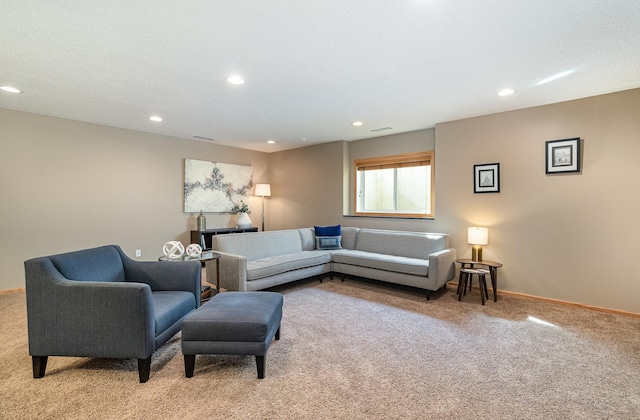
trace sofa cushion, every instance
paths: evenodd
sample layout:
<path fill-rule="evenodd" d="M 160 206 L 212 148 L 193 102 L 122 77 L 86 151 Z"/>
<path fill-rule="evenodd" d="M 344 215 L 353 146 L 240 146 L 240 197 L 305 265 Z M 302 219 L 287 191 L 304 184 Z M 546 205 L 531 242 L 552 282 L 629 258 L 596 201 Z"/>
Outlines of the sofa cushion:
<path fill-rule="evenodd" d="M 429 264 L 428 260 L 416 258 L 412 258 L 354 250 L 343 250 L 332 253 L 334 262 L 383 270 L 419 276 L 428 276 Z"/>
<path fill-rule="evenodd" d="M 247 262 L 247 280 L 249 281 L 267 277 L 298 269 L 310 267 L 331 262 L 331 254 L 327 252 L 315 250 L 317 251 L 303 251 L 295 253 L 271 256 Z"/>
<path fill-rule="evenodd" d="M 298 229 L 293 229 L 289 230 L 271 231 L 252 233 L 245 233 L 216 235 L 212 236 L 213 246 L 215 250 L 227 253 L 246 256 L 247 261 L 256 260 L 267 257 L 302 252 L 302 246 L 300 233 Z"/>
<path fill-rule="evenodd" d="M 316 236 L 316 249 L 323 250 L 331 250 L 342 249 L 341 244 L 341 236 L 340 235 L 336 236 Z"/>
<path fill-rule="evenodd" d="M 341 225 L 334 225 L 332 226 L 314 226 L 315 240 L 315 248 L 322 250 L 332 250 L 341 249 Z"/>
<path fill-rule="evenodd" d="M 356 250 L 414 258 L 427 259 L 430 254 L 447 248 L 447 236 L 443 235 L 424 233 L 411 232 L 389 231 L 366 229 L 360 229 L 357 235 Z"/>
<path fill-rule="evenodd" d="M 298 230 L 300 237 L 303 252 L 304 251 L 309 251 L 315 249 L 315 236 L 313 228 L 300 228 Z"/>
<path fill-rule="evenodd" d="M 316 236 L 336 236 L 341 235 L 341 226 L 339 225 L 334 225 L 332 226 L 314 226 Z"/>
<path fill-rule="evenodd" d="M 341 242 L 342 248 L 347 249 L 355 249 L 356 247 L 357 233 L 358 235 L 359 228 L 351 227 L 341 227 Z"/>

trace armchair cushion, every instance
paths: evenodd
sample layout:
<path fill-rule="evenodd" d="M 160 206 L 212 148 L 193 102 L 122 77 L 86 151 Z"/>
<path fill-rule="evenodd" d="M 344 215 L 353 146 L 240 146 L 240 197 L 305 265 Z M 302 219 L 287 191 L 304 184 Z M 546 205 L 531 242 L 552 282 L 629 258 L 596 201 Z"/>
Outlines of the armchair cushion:
<path fill-rule="evenodd" d="M 156 292 L 152 293 L 153 308 L 155 315 L 155 327 L 156 331 L 166 331 L 170 326 L 179 321 L 188 313 L 194 309 L 194 297 L 191 293 L 183 291 L 165 291 L 161 292 Z"/>

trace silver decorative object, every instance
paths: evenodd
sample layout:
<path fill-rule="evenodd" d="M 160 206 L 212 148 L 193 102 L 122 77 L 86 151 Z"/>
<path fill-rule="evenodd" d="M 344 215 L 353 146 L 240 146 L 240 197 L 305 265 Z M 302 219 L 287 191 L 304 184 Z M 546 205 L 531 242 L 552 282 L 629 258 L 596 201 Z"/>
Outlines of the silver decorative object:
<path fill-rule="evenodd" d="M 202 210 L 197 218 L 197 229 L 198 231 L 202 231 L 206 230 L 206 218 L 202 212 Z"/>

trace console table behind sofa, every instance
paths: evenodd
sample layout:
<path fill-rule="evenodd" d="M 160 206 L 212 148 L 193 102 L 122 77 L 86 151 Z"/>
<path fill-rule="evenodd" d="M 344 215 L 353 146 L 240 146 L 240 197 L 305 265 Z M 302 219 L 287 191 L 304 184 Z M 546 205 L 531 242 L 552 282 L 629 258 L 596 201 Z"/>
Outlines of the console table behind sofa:
<path fill-rule="evenodd" d="M 249 228 L 226 228 L 208 229 L 203 231 L 195 230 L 191 230 L 191 243 L 200 244 L 204 250 L 212 250 L 212 236 L 216 235 L 225 234 L 237 233 L 254 232 L 258 232 L 258 227 L 251 227 Z"/>

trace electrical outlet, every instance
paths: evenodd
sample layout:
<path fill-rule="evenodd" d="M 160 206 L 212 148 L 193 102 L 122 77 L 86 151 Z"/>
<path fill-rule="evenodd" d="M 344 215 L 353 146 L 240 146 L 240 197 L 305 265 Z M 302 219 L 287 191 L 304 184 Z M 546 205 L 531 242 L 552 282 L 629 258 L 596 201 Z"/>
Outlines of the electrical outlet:
<path fill-rule="evenodd" d="M 138 248 L 135 252 L 135 256 L 137 257 L 141 257 L 141 250 L 139 249 Z"/>

